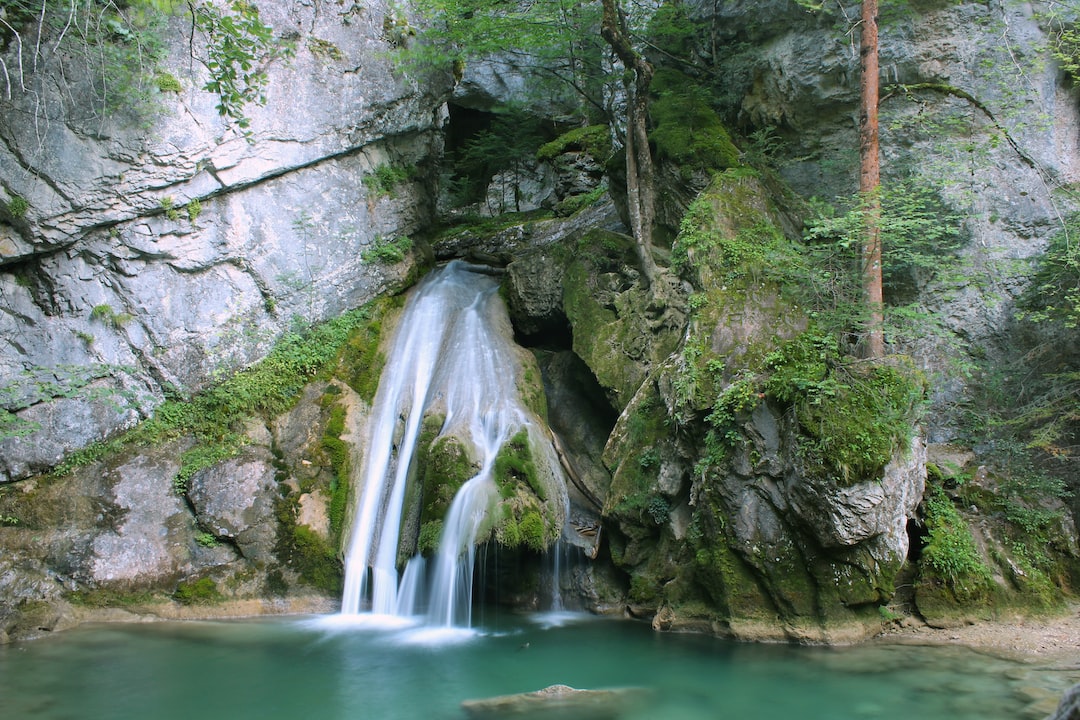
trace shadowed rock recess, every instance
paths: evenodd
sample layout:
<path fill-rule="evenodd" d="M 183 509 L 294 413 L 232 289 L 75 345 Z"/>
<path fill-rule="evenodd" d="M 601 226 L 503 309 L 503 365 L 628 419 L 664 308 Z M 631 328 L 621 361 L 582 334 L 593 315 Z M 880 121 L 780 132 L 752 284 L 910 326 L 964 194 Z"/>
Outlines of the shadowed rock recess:
<path fill-rule="evenodd" d="M 36 63 L 19 55 L 34 20 L 0 35 L 10 82 L 0 100 L 0 642 L 26 638 L 93 618 L 169 617 L 335 609 L 343 594 L 343 562 L 361 493 L 379 381 L 409 298 L 435 262 L 463 259 L 482 280 L 529 430 L 493 448 L 494 489 L 477 550 L 498 572 L 472 578 L 473 598 L 523 608 L 566 607 L 642 619 L 658 630 L 692 630 L 751 640 L 833 643 L 863 640 L 900 621 L 948 627 L 1011 612 L 1054 612 L 1080 585 L 1075 499 L 1076 407 L 1051 405 L 1066 425 L 1050 442 L 1026 424 L 1057 397 L 1076 392 L 1075 325 L 1032 320 L 1051 311 L 1030 299 L 1051 285 L 1043 269 L 1077 205 L 1080 123 L 1076 90 L 1047 48 L 1056 26 L 1029 7 L 929 2 L 881 18 L 883 208 L 885 217 L 887 357 L 860 357 L 854 217 L 859 56 L 843 14 L 776 2 L 678 5 L 687 33 L 665 31 L 674 6 L 663 5 L 646 32 L 657 51 L 649 132 L 657 164 L 656 278 L 649 283 L 628 220 L 623 150 L 625 99 L 617 82 L 586 104 L 566 86 L 554 91 L 511 55 L 434 68 L 405 60 L 399 50 L 425 42 L 422 19 L 406 4 L 370 0 L 342 5 L 255 1 L 270 40 L 258 61 L 266 101 L 243 103 L 243 122 L 218 110 L 222 97 L 207 90 L 209 44 L 184 5 L 153 28 L 164 50 L 112 96 L 56 27 L 44 30 Z M 403 574 L 408 557 L 434 559 L 451 501 L 484 460 L 449 427 L 447 402 L 435 398 L 415 429 L 417 452 L 403 479 L 401 519 L 380 571 Z M 387 418 L 387 446 L 396 453 L 405 420 Z M 460 387 L 475 378 L 451 377 L 435 387 Z"/>

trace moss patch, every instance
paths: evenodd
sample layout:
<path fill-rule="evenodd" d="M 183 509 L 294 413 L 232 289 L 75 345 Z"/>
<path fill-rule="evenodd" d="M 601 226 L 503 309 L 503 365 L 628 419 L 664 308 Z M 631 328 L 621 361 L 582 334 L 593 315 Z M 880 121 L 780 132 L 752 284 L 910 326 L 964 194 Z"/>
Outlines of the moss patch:
<path fill-rule="evenodd" d="M 340 354 L 339 364 L 335 374 L 359 394 L 361 398 L 370 403 L 374 397 L 385 361 L 385 356 L 381 349 L 384 325 L 389 310 L 400 309 L 404 301 L 403 297 L 381 299 L 372 303 L 369 307 L 367 321 L 351 332 Z"/>
<path fill-rule="evenodd" d="M 557 531 L 553 523 L 546 522 L 545 503 L 548 494 L 541 480 L 534 460 L 528 432 L 524 428 L 507 441 L 500 450 L 494 462 L 493 478 L 501 498 L 494 530 L 495 539 L 503 546 L 509 548 L 524 547 L 537 552 L 544 550 L 555 538 Z"/>
<path fill-rule="evenodd" d="M 210 578 L 203 578 L 188 582 L 181 582 L 172 596 L 176 601 L 186 605 L 204 605 L 220 602 L 223 598 L 215 582 Z"/>
<path fill-rule="evenodd" d="M 421 515 L 421 526 L 444 518 L 456 494 L 463 484 L 476 474 L 477 469 L 460 440 L 451 436 L 444 436 L 434 441 L 424 457 L 422 466 L 423 500 Z"/>
<path fill-rule="evenodd" d="M 740 164 L 739 152 L 715 110 L 711 106 L 711 91 L 697 84 L 692 78 L 671 69 L 661 69 L 656 72 L 651 89 L 657 96 L 651 107 L 651 114 L 656 125 L 649 138 L 656 144 L 659 156 L 671 159 L 683 166 L 698 170 L 713 171 L 736 167 Z"/>

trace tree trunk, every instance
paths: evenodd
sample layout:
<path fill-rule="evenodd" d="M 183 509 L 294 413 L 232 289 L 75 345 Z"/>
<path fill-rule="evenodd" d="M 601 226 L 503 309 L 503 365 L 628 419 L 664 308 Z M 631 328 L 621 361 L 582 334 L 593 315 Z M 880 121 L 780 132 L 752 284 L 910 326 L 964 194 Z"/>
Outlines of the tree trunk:
<path fill-rule="evenodd" d="M 882 253 L 880 231 L 880 191 L 879 129 L 878 120 L 879 86 L 877 0 L 863 0 L 862 8 L 860 54 L 861 61 L 860 90 L 860 192 L 864 206 L 864 234 L 862 250 L 862 278 L 864 302 L 868 313 L 868 323 L 865 350 L 868 357 L 879 358 L 884 355 L 882 276 Z"/>
<path fill-rule="evenodd" d="M 656 274 L 656 267 L 651 251 L 656 199 L 654 170 L 648 142 L 647 128 L 649 88 L 653 75 L 653 67 L 631 46 L 620 9 L 616 5 L 616 0 L 603 0 L 603 13 L 601 35 L 612 48 L 624 66 L 634 72 L 633 83 L 627 81 L 626 173 L 628 212 L 642 270 L 649 285 L 653 284 Z"/>

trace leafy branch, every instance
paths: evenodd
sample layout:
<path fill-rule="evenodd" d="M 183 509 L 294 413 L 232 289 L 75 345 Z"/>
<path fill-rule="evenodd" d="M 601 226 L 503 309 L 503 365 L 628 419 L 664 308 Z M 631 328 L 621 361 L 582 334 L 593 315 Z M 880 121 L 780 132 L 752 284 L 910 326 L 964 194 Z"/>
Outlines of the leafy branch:
<path fill-rule="evenodd" d="M 196 29 L 207 36 L 207 59 L 204 63 L 211 77 L 202 88 L 217 95 L 220 101 L 216 107 L 220 116 L 226 117 L 249 136 L 250 119 L 243 113 L 247 103 L 266 104 L 265 89 L 268 75 L 260 64 L 273 54 L 273 29 L 262 23 L 256 6 L 243 0 L 230 0 L 227 11 L 208 1 L 197 5 L 189 2 L 192 19 L 193 36 Z"/>

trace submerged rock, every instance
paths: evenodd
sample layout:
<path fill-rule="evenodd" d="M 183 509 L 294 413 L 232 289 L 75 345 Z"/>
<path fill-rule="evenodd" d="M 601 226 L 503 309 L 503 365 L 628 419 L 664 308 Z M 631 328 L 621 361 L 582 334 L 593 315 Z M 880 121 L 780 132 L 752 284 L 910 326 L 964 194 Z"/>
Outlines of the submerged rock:
<path fill-rule="evenodd" d="M 619 718 L 634 700 L 643 694 L 642 689 L 605 689 L 601 690 L 577 689 L 564 685 L 553 685 L 538 691 L 500 696 L 490 698 L 464 701 L 461 706 L 469 717 L 479 720 L 510 718 L 573 718 L 577 720 L 599 720 Z"/>

